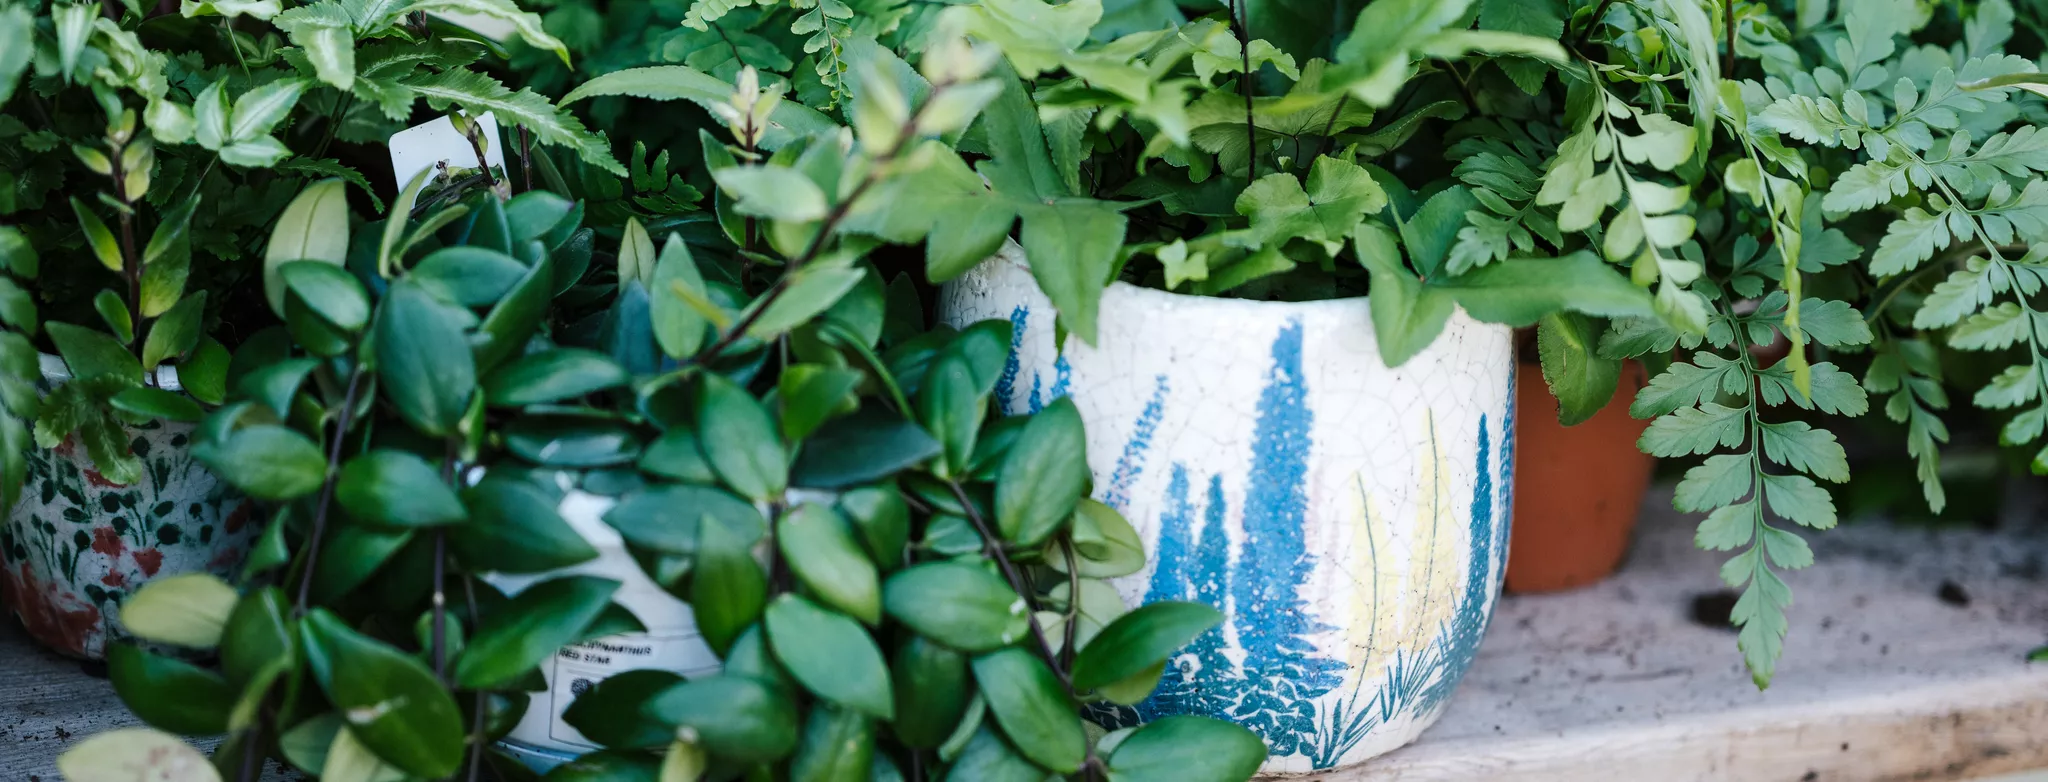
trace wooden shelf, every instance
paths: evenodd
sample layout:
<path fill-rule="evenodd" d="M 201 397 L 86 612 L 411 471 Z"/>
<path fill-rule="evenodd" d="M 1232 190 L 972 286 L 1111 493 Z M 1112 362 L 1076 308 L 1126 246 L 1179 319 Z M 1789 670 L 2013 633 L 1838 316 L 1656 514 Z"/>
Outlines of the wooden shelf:
<path fill-rule="evenodd" d="M 1692 520 L 1670 511 L 1668 488 L 1647 499 L 1636 546 L 1622 573 L 1605 583 L 1567 594 L 1505 598 L 1476 661 L 1442 720 L 1411 747 L 1322 779 L 1364 782 L 1800 782 L 1970 779 L 2048 766 L 2048 664 L 2026 664 L 2027 651 L 2048 642 L 2048 529 L 1992 534 L 1859 524 L 1808 536 L 1819 562 L 1787 577 L 1796 594 L 1786 652 L 1773 687 L 1757 692 L 1741 665 L 1733 632 L 1693 621 L 1694 597 L 1717 592 L 1719 555 L 1692 550 Z M 104 679 L 88 676 L 77 663 L 42 652 L 9 623 L 0 638 L 0 779 L 57 782 L 53 759 L 67 746 L 98 731 L 134 724 Z"/>

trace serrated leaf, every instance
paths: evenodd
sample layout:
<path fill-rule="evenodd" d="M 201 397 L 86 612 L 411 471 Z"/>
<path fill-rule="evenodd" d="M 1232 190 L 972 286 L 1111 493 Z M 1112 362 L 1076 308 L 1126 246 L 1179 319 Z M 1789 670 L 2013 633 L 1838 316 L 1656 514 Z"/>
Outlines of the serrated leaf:
<path fill-rule="evenodd" d="M 1772 461 L 1833 482 L 1844 482 L 1849 476 L 1846 455 L 1833 434 L 1826 430 L 1813 428 L 1802 420 L 1761 424 L 1760 439 L 1767 457 Z"/>
<path fill-rule="evenodd" d="M 1639 446 L 1650 455 L 1667 457 L 1708 453 L 1718 447 L 1737 447 L 1745 440 L 1745 409 L 1727 407 L 1708 401 L 1697 408 L 1682 408 L 1671 414 L 1655 419 L 1639 440 Z"/>
<path fill-rule="evenodd" d="M 1805 476 L 1795 475 L 1764 475 L 1764 496 L 1771 511 L 1780 517 L 1816 529 L 1828 529 L 1835 526 L 1837 518 L 1832 498 L 1826 491 Z"/>
<path fill-rule="evenodd" d="M 1675 509 L 1686 512 L 1701 512 L 1727 505 L 1750 495 L 1754 483 L 1754 472 L 1748 454 L 1720 454 L 1709 457 L 1701 464 L 1688 470 L 1676 489 L 1673 502 Z"/>

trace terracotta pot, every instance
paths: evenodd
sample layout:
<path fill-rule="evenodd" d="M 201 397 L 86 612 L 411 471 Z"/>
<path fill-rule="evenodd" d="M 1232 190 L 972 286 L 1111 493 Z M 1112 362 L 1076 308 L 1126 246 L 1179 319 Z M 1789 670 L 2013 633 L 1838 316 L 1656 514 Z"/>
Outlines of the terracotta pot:
<path fill-rule="evenodd" d="M 194 425 L 157 421 L 127 430 L 130 451 L 143 462 L 140 480 L 131 485 L 119 485 L 96 472 L 84 446 L 68 440 L 50 449 L 31 449 L 22 499 L 10 510 L 0 531 L 0 580 L 5 582 L 7 607 L 37 641 L 62 654 L 88 659 L 103 658 L 107 642 L 130 638 L 119 620 L 119 603 L 149 580 L 201 571 L 231 578 L 263 526 L 252 505 L 193 459 L 189 447 Z M 68 379 L 62 360 L 44 355 L 41 365 L 46 386 Z M 157 375 L 159 387 L 178 390 L 174 369 L 164 368 Z"/>
<path fill-rule="evenodd" d="M 1479 646 L 1503 573 L 1514 365 L 1511 330 L 1455 312 L 1433 344 L 1397 368 L 1388 368 L 1377 350 L 1368 299 L 1268 302 L 1180 295 L 1116 282 L 1102 294 L 1096 345 L 1070 338 L 1058 349 L 1051 305 L 1034 283 L 1020 248 L 1011 243 L 992 260 L 945 286 L 941 312 L 952 326 L 996 318 L 1012 324 L 1012 352 L 995 385 L 997 403 L 1005 413 L 1034 411 L 1069 396 L 1084 422 L 1096 497 L 1128 518 L 1153 556 L 1147 569 L 1112 580 L 1107 602 L 1199 601 L 1220 609 L 1224 625 L 1198 637 L 1172 658 L 1154 694 L 1134 707 L 1094 711 L 1100 724 L 1117 728 L 1176 713 L 1229 719 L 1260 734 L 1270 749 L 1264 773 L 1306 773 L 1355 764 L 1407 744 L 1437 719 Z"/>
<path fill-rule="evenodd" d="M 1509 592 L 1526 593 L 1571 589 L 1596 582 L 1615 572 L 1627 550 L 1640 504 L 1650 480 L 1655 459 L 1638 451 L 1635 443 L 1650 422 L 1632 418 L 1627 411 L 1637 389 L 1647 382 L 1646 371 L 1639 363 L 1626 363 L 1612 401 L 1592 418 L 1573 427 L 1562 427 L 1553 411 L 1557 408 L 1537 365 L 1523 363 L 1518 370 L 1515 460 L 1516 480 L 1506 587 Z"/>

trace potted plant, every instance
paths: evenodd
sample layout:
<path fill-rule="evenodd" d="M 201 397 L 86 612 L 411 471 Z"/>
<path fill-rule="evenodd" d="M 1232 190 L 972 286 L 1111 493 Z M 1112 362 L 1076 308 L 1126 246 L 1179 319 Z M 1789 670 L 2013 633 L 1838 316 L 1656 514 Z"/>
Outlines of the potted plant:
<path fill-rule="evenodd" d="M 1596 345 L 1597 336 L 1566 327 L 1547 330 L 1522 346 L 1515 391 L 1517 408 L 1540 413 L 1515 416 L 1514 468 L 1520 490 L 1515 492 L 1510 547 L 1519 554 L 1510 559 L 1502 588 L 1511 593 L 1534 593 L 1578 588 L 1606 578 L 1621 565 L 1632 537 L 1638 511 L 1654 474 L 1655 459 L 1637 449 L 1637 442 L 1649 424 L 1628 414 L 1631 401 L 1648 380 L 1641 362 L 1599 362 L 1587 370 L 1579 369 L 1580 355 L 1570 341 Z M 1614 392 L 1604 405 L 1589 411 L 1564 409 L 1549 394 L 1550 375 L 1589 371 L 1597 375 L 1583 382 L 1597 383 L 1613 373 Z M 1541 413 L 1557 407 L 1557 417 Z"/>
<path fill-rule="evenodd" d="M 1828 529 L 1838 520 L 1825 483 L 1846 481 L 1849 464 L 1828 420 L 1861 416 L 1881 393 L 1936 508 L 1943 502 L 1937 458 L 1949 383 L 1961 382 L 1978 406 L 2003 413 L 2002 441 L 2031 448 L 2048 418 L 2034 306 L 2042 268 L 2022 246 L 2041 226 L 2030 92 L 2048 91 L 2032 60 L 2010 54 L 2014 14 L 2004 1 L 1938 12 L 1902 3 L 1846 3 L 1782 19 L 1765 6 L 1678 2 L 1535 4 L 1372 2 L 1347 37 L 1320 43 L 1232 8 L 1188 21 L 1164 6 L 1101 24 L 1094 4 L 989 0 L 959 11 L 974 36 L 1001 42 L 1026 85 L 1006 92 L 984 122 L 987 190 L 946 202 L 942 221 L 996 246 L 1021 216 L 1020 243 L 950 285 L 949 318 L 1015 317 L 1022 327 L 1008 400 L 1025 410 L 1068 393 L 1088 421 L 1096 483 L 1162 551 L 1160 568 L 1124 584 L 1132 595 L 1192 595 L 1224 608 L 1241 658 L 1188 662 L 1180 697 L 1169 687 L 1138 713 L 1227 713 L 1257 727 L 1275 748 L 1270 767 L 1301 769 L 1353 761 L 1411 738 L 1441 705 L 1398 677 L 1352 684 L 1359 668 L 1411 671 L 1436 639 L 1476 638 L 1484 610 L 1381 643 L 1379 612 L 1390 593 L 1426 616 L 1447 604 L 1486 606 L 1495 582 L 1505 476 L 1477 457 L 1479 430 L 1501 445 L 1511 359 L 1505 326 L 1537 324 L 1544 376 L 1566 422 L 1609 405 L 1624 360 L 1640 359 L 1653 376 L 1628 402 L 1648 456 L 1695 459 L 1674 498 L 1680 510 L 1702 513 L 1700 547 L 1736 551 L 1721 573 L 1743 595 L 1731 617 L 1755 684 L 1769 683 L 1789 625 L 1790 588 L 1782 575 L 1813 559 L 1797 528 Z M 1438 406 L 1486 416 L 1444 460 Z M 1435 552 L 1448 549 L 1456 588 L 1407 587 L 1395 574 L 1437 573 Z M 1350 346 L 1315 347 L 1311 324 L 1347 310 Z M 1418 704 L 1387 724 L 1342 715 L 1363 702 Z M 1374 388 L 1397 388 L 1340 403 L 1319 402 L 1313 389 Z M 1483 62 L 1445 59 L 1473 48 L 1507 55 Z M 1422 678 L 1453 683 L 1460 666 L 1447 663 Z M 1423 508 L 1378 511 L 1392 494 Z M 1287 677 L 1252 677 L 1284 661 Z M 1333 380 L 1347 370 L 1384 381 Z M 1993 351 L 1989 362 L 1951 351 Z"/>
<path fill-rule="evenodd" d="M 1157 694 L 1123 716 L 1130 721 L 1190 712 L 1232 719 L 1260 733 L 1272 750 L 1266 771 L 1300 773 L 1352 764 L 1405 744 L 1436 718 L 1476 650 L 1506 566 L 1515 387 L 1511 327 L 1564 318 L 1683 315 L 1671 292 L 1653 297 L 1580 243 L 1536 244 L 1557 229 L 1486 188 L 1458 180 L 1444 127 L 1468 116 L 1501 123 L 1500 109 L 1537 113 L 1540 103 L 1519 91 L 1476 106 L 1464 85 L 1489 63 L 1458 59 L 1468 51 L 1488 51 L 1538 84 L 1568 58 L 1556 39 L 1474 22 L 1468 3 L 1374 2 L 1359 12 L 1346 37 L 1297 52 L 1246 34 L 1242 9 L 1098 25 L 1098 5 L 984 1 L 960 12 L 971 35 L 1001 43 L 1017 75 L 986 117 L 988 189 L 948 205 L 939 220 L 984 231 L 988 250 L 1020 222 L 1019 240 L 969 272 L 978 255 L 954 267 L 943 308 L 949 319 L 1009 318 L 1018 328 L 1001 395 L 1011 410 L 1029 410 L 1070 395 L 1087 422 L 1098 497 L 1129 515 L 1145 539 L 1158 541 L 1159 566 L 1118 583 L 1129 599 L 1193 599 L 1224 611 L 1228 629 L 1199 641 Z M 1493 205 L 1507 212 L 1493 234 L 1475 235 L 1467 215 Z M 1471 132 L 1461 155 L 1494 155 L 1505 134 Z"/>
<path fill-rule="evenodd" d="M 332 3 L 282 11 L 275 3 L 110 8 L 60 2 L 38 10 L 20 4 L 1 10 L 9 50 L 25 53 L 0 64 L 0 146 L 4 248 L 14 280 L 0 284 L 8 335 L 0 345 L 10 375 L 0 382 L 10 417 L 0 428 L 0 506 L 9 510 L 1 546 L 11 607 L 42 643 L 67 654 L 97 659 L 107 638 L 124 637 L 116 606 L 150 579 L 190 572 L 232 573 L 258 530 L 248 505 L 191 457 L 195 423 L 251 373 L 230 363 L 228 348 L 284 316 L 277 265 L 300 258 L 342 262 L 347 246 L 287 246 L 279 237 L 320 213 L 346 214 L 347 181 L 380 211 L 352 144 L 382 139 L 401 126 L 419 99 L 497 113 L 547 143 L 576 145 L 601 164 L 624 171 L 574 119 L 465 67 L 485 53 L 470 37 L 394 8 L 356 19 Z M 560 50 L 534 18 L 502 3 L 476 2 L 472 11 L 516 23 L 534 45 Z M 298 213 L 282 209 L 301 187 L 311 194 Z"/>
<path fill-rule="evenodd" d="M 1128 611 L 1103 579 L 1142 568 L 1145 556 L 1121 515 L 1086 498 L 1085 436 L 1070 404 L 1025 419 L 989 414 L 1008 339 L 1004 321 L 925 331 L 921 305 L 894 303 L 871 263 L 874 220 L 907 176 L 958 157 L 941 139 L 967 126 L 994 92 L 982 75 L 996 55 L 941 36 L 928 42 L 915 69 L 884 47 L 870 48 L 846 88 L 855 130 L 789 135 L 788 123 L 816 118 L 746 71 L 719 98 L 733 161 L 716 172 L 729 216 L 754 218 L 754 231 L 654 239 L 629 222 L 609 263 L 577 264 L 592 248 L 580 205 L 536 190 L 505 200 L 487 188 L 414 214 L 411 188 L 385 222 L 313 221 L 308 232 L 374 237 L 347 268 L 305 260 L 282 265 L 289 344 L 245 359 L 281 376 L 238 395 L 206 420 L 199 455 L 229 482 L 276 509 L 241 588 L 200 574 L 147 586 L 123 610 L 147 639 L 220 650 L 219 671 L 118 645 L 111 671 L 124 700 L 159 731 L 227 735 L 209 768 L 222 778 L 253 779 L 266 755 L 327 779 L 475 775 L 484 763 L 505 778 L 531 778 L 490 743 L 536 713 L 598 746 L 552 774 L 574 778 L 721 778 L 747 772 L 807 778 L 1095 778 L 1243 780 L 1266 753 L 1252 733 L 1220 721 L 1184 717 L 1111 733 L 1089 730 L 1083 704 L 1136 702 L 1160 679 L 1168 656 L 1219 618 L 1206 606 L 1166 602 Z M 716 671 L 633 670 L 576 685 L 562 660 L 606 666 L 577 652 L 642 643 L 664 609 L 626 593 L 625 580 L 683 599 Z M 139 729 L 92 738 L 59 761 L 79 780 L 134 760 L 192 768 L 206 761 L 157 730 Z M 603 564 L 578 530 L 594 525 L 616 535 L 632 577 L 559 569 Z M 653 91 L 676 73 L 626 73 L 590 90 Z"/>

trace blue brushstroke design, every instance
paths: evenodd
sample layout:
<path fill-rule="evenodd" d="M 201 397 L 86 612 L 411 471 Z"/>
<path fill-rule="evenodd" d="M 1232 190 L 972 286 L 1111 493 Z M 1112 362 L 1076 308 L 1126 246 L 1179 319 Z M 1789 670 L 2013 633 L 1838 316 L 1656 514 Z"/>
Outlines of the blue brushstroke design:
<path fill-rule="evenodd" d="M 1104 503 L 1121 512 L 1127 507 L 1131 488 L 1143 472 L 1146 455 L 1150 449 L 1153 437 L 1162 418 L 1169 381 L 1164 373 L 1156 376 L 1154 392 L 1132 425 L 1132 433 L 1116 463 L 1102 498 Z"/>
<path fill-rule="evenodd" d="M 1310 637 L 1334 629 L 1318 621 L 1300 593 L 1313 574 L 1316 558 L 1306 551 L 1303 535 L 1308 507 L 1307 476 L 1313 418 L 1302 368 L 1303 328 L 1298 320 L 1282 328 L 1272 347 L 1273 363 L 1257 406 L 1242 524 L 1244 539 L 1239 556 L 1232 569 L 1232 597 L 1237 619 L 1237 640 L 1246 654 L 1242 666 L 1248 677 L 1246 691 L 1230 716 L 1265 737 L 1274 756 L 1300 754 L 1315 734 L 1314 700 L 1341 684 L 1345 663 L 1318 656 Z"/>
<path fill-rule="evenodd" d="M 997 382 L 994 394 L 1003 415 L 1036 414 L 1053 402 L 1068 395 L 1071 387 L 1071 365 L 1064 355 L 1057 356 L 1054 363 L 1055 376 L 1048 396 L 1040 373 L 1034 370 L 1031 377 L 1031 393 L 1026 403 L 1021 409 L 1013 399 L 1021 372 L 1021 354 L 1030 317 L 1030 308 L 1025 305 L 1018 305 L 1013 308 L 1009 318 L 1012 327 L 1009 354 Z"/>
<path fill-rule="evenodd" d="M 1012 327 L 1009 349 L 1002 372 L 999 376 L 994 393 L 999 408 L 1004 415 L 1015 415 L 1021 412 L 1012 401 L 1016 380 L 1021 370 L 1021 354 L 1028 321 L 1029 309 L 1022 304 L 1013 308 L 1009 318 Z"/>
<path fill-rule="evenodd" d="M 1474 485 L 1469 514 L 1469 558 L 1460 601 L 1444 639 L 1446 673 L 1421 694 L 1418 705 L 1423 714 L 1432 713 L 1445 703 L 1469 667 L 1478 649 L 1490 616 L 1486 608 L 1494 593 L 1494 553 L 1497 547 L 1498 528 L 1494 523 L 1496 497 L 1493 490 L 1494 462 L 1486 416 L 1482 415 L 1479 422 Z"/>
<path fill-rule="evenodd" d="M 1495 528 L 1494 546 L 1499 558 L 1499 578 L 1504 579 L 1509 554 L 1514 501 L 1513 485 L 1515 449 L 1519 361 L 1509 361 L 1505 413 L 1503 418 L 1500 455 L 1498 469 L 1500 502 L 1499 523 Z"/>

